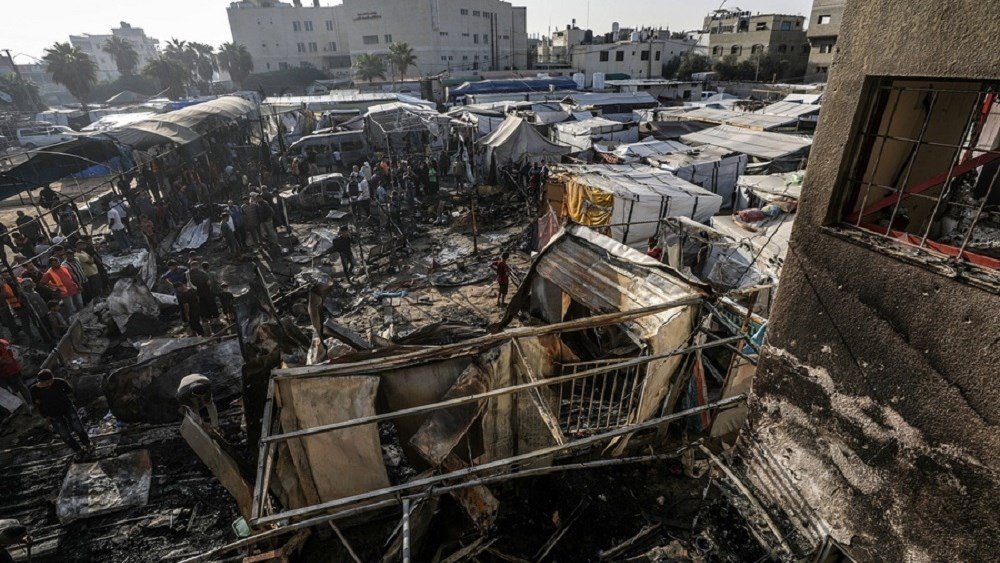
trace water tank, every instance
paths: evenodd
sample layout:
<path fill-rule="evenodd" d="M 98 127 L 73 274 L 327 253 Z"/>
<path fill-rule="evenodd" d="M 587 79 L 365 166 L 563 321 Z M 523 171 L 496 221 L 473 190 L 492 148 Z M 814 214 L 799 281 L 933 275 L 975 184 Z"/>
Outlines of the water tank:
<path fill-rule="evenodd" d="M 613 41 L 617 41 L 620 28 L 619 22 L 613 22 L 612 25 L 611 29 L 612 31 Z"/>
<path fill-rule="evenodd" d="M 596 91 L 604 90 L 605 86 L 605 73 L 601 72 L 594 72 L 593 75 L 592 89 Z"/>
<path fill-rule="evenodd" d="M 573 81 L 576 83 L 578 89 L 585 89 L 585 74 L 581 73 L 574 73 L 572 76 Z"/>
<path fill-rule="evenodd" d="M 636 42 L 640 41 L 640 33 L 637 31 L 633 31 L 630 38 L 632 42 Z"/>

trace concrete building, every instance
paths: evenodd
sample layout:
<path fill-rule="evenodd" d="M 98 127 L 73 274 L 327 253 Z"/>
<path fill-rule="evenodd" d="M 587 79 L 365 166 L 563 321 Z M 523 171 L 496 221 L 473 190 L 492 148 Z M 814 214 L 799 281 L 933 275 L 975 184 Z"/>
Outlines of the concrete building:
<path fill-rule="evenodd" d="M 710 33 L 709 42 L 711 58 L 718 60 L 728 55 L 736 55 L 738 62 L 752 60 L 758 55 L 769 53 L 786 56 L 791 60 L 800 62 L 804 65 L 808 58 L 810 49 L 805 29 L 805 17 L 796 15 L 768 14 L 754 14 L 744 11 L 719 10 L 707 16 L 704 21 L 705 29 Z"/>
<path fill-rule="evenodd" d="M 814 0 L 808 26 L 807 35 L 811 47 L 808 61 L 806 82 L 825 82 L 838 50 L 837 43 L 846 4 L 846 0 Z"/>
<path fill-rule="evenodd" d="M 1000 262 L 996 253 L 1000 158 L 1000 65 L 1000 14 L 995 4 L 972 0 L 955 0 L 943 11 L 938 0 L 848 0 L 839 41 L 840 51 L 827 88 L 788 251 L 750 399 L 748 423 L 737 449 L 742 475 L 793 550 L 816 561 L 892 561 L 993 561 L 1000 535 L 1000 381 L 996 378 L 1000 357 Z"/>
<path fill-rule="evenodd" d="M 132 45 L 138 56 L 137 70 L 141 70 L 149 62 L 159 56 L 159 40 L 147 36 L 142 28 L 133 27 L 126 22 L 120 22 L 120 28 L 112 28 L 111 34 L 94 34 L 70 35 L 70 43 L 90 56 L 98 66 L 97 81 L 113 81 L 120 76 L 114 58 L 102 49 L 111 37 L 116 36 L 124 38 Z"/>
<path fill-rule="evenodd" d="M 624 74 L 635 79 L 662 78 L 664 64 L 686 53 L 696 50 L 697 44 L 690 41 L 659 38 L 651 31 L 637 32 L 634 40 L 623 41 L 607 44 L 585 44 L 573 46 L 570 51 L 570 63 L 572 67 L 587 74 L 589 82 L 595 72 L 610 74 Z M 654 34 L 645 37 L 646 33 Z"/>
<path fill-rule="evenodd" d="M 309 65 L 325 70 L 348 69 L 359 54 L 386 55 L 392 43 L 408 43 L 416 56 L 416 67 L 408 70 L 408 76 L 430 75 L 447 71 L 498 70 L 526 69 L 528 58 L 526 9 L 498 0 L 429 0 L 418 9 L 410 2 L 403 0 L 345 0 L 342 4 L 330 6 L 292 4 L 269 0 L 244 0 L 230 5 L 228 11 L 233 40 L 247 46 L 258 71 L 276 70 L 293 66 Z"/>

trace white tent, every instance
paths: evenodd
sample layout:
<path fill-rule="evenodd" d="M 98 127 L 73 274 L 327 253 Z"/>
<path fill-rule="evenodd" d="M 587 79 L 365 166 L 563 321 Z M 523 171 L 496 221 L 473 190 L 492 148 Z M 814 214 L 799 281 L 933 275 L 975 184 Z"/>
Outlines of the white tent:
<path fill-rule="evenodd" d="M 686 151 L 676 151 L 670 154 L 647 157 L 646 162 L 723 197 L 723 208 L 731 207 L 738 178 L 745 172 L 748 161 L 748 155 L 709 145 L 704 145 L 696 148 L 690 148 Z"/>
<path fill-rule="evenodd" d="M 573 148 L 573 152 L 583 151 L 591 148 L 594 141 L 606 140 L 624 142 L 637 142 L 639 138 L 638 123 L 624 123 L 599 117 L 593 117 L 584 120 L 559 123 L 553 126 L 552 135 L 554 141 Z"/>
<path fill-rule="evenodd" d="M 611 147 L 600 144 L 594 142 L 594 151 L 611 155 L 621 163 L 632 163 L 639 162 L 646 158 L 670 154 L 675 152 L 691 150 L 691 147 L 676 141 L 662 141 L 650 138 L 636 143 L 624 143 Z"/>
<path fill-rule="evenodd" d="M 481 145 L 486 146 L 486 161 L 488 166 L 504 163 L 509 159 L 515 162 L 520 162 L 526 158 L 530 161 L 553 160 L 558 161 L 562 156 L 570 152 L 570 148 L 552 143 L 546 139 L 529 123 L 525 119 L 514 116 L 508 116 L 503 123 L 488 135 L 479 141 Z"/>
<path fill-rule="evenodd" d="M 562 208 L 574 222 L 597 228 L 609 224 L 611 237 L 629 246 L 644 247 L 647 239 L 656 233 L 660 218 L 683 216 L 705 224 L 721 209 L 723 198 L 666 171 L 642 164 L 619 165 L 568 165 L 560 167 L 564 187 Z"/>

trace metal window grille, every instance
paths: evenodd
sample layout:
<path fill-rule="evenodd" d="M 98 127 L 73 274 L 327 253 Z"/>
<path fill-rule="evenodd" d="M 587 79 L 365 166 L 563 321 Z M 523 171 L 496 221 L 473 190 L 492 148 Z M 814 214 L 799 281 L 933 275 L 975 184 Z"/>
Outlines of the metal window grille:
<path fill-rule="evenodd" d="M 601 431 L 620 427 L 627 424 L 633 411 L 638 407 L 639 399 L 646 377 L 646 364 L 639 366 L 633 366 L 564 383 L 558 386 L 559 421 L 564 435 L 574 437 L 590 435 Z M 572 374 L 621 362 L 621 359 L 562 364 L 560 375 Z"/>
<path fill-rule="evenodd" d="M 871 98 L 866 118 L 854 148 L 853 164 L 844 192 L 846 196 L 840 219 L 844 225 L 872 232 L 899 243 L 930 253 L 992 269 L 1000 267 L 1000 190 L 997 186 L 1000 164 L 1000 81 L 948 81 L 886 78 L 879 81 Z"/>

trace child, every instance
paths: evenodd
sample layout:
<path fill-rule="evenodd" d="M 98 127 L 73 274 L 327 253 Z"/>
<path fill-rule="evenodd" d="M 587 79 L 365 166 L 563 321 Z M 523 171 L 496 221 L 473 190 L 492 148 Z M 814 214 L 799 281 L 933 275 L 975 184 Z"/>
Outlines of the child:
<path fill-rule="evenodd" d="M 68 329 L 68 325 L 64 317 L 61 312 L 61 301 L 53 299 L 48 302 L 48 308 L 47 321 L 51 332 L 57 341 L 65 334 Z"/>
<path fill-rule="evenodd" d="M 498 299 L 497 303 L 498 307 L 503 307 L 505 303 L 505 299 L 508 291 L 510 270 L 507 261 L 510 253 L 504 252 L 499 258 L 495 259 L 491 265 L 496 274 L 496 281 L 498 285 Z"/>

